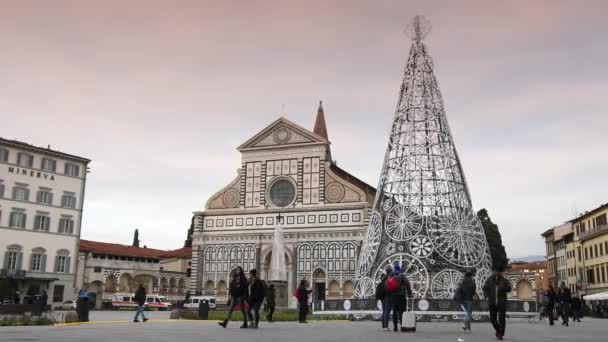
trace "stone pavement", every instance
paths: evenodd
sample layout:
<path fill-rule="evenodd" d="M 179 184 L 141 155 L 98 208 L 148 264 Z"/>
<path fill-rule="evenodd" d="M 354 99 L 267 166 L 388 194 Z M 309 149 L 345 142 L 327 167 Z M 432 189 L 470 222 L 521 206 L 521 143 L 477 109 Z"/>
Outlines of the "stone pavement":
<path fill-rule="evenodd" d="M 489 323 L 480 323 L 473 325 L 474 332 L 470 334 L 459 332 L 460 326 L 456 323 L 420 323 L 416 334 L 393 333 L 380 331 L 376 322 L 319 321 L 307 324 L 281 323 L 263 324 L 259 330 L 239 329 L 240 322 L 231 322 L 227 329 L 223 329 L 213 321 L 173 321 L 160 319 L 152 320 L 146 323 L 131 323 L 112 321 L 100 321 L 84 325 L 57 327 L 0 327 L 0 341 L 37 341 L 60 342 L 83 341 L 90 342 L 113 341 L 144 341 L 148 342 L 165 341 L 187 341 L 258 342 L 290 341 L 303 342 L 320 341 L 335 342 L 339 341 L 358 342 L 370 341 L 377 342 L 383 341 L 460 342 L 495 341 Z M 586 319 L 581 323 L 567 327 L 558 326 L 550 327 L 546 324 L 520 321 L 508 321 L 506 341 L 573 341 L 577 342 L 606 341 L 608 320 Z"/>

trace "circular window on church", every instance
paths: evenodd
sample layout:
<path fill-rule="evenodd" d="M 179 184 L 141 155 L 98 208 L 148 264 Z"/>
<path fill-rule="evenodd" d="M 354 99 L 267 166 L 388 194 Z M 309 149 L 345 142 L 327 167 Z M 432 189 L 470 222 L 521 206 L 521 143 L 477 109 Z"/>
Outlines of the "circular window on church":
<path fill-rule="evenodd" d="M 296 189 L 294 184 L 289 180 L 284 178 L 280 178 L 271 184 L 268 194 L 269 199 L 272 204 L 277 207 L 286 207 L 290 205 L 294 202 L 296 195 Z"/>

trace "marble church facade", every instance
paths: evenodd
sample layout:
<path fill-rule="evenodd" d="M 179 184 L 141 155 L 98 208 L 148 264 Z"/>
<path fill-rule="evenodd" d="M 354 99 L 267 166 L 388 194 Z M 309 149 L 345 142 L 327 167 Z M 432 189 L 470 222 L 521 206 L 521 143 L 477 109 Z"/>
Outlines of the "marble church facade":
<path fill-rule="evenodd" d="M 191 294 L 216 295 L 219 301 L 226 297 L 230 275 L 237 266 L 241 266 L 247 271 L 253 268 L 259 269 L 262 278 L 268 280 L 274 229 L 278 221 L 282 222 L 285 244 L 286 269 L 288 280 L 288 295 L 291 299 L 300 279 L 307 279 L 311 284 L 314 298 L 347 298 L 352 297 L 357 258 L 368 222 L 368 213 L 375 196 L 375 189 L 338 167 L 332 160 L 323 109 L 320 104 L 313 131 L 306 129 L 284 118 L 280 118 L 238 147 L 242 157 L 236 176 L 229 184 L 208 199 L 202 211 L 195 212 L 195 230 L 193 236 Z"/>

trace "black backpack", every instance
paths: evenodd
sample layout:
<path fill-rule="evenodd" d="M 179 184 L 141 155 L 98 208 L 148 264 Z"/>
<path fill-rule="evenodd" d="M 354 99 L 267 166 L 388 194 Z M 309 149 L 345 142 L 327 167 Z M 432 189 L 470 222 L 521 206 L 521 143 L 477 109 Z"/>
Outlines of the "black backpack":
<path fill-rule="evenodd" d="M 376 287 L 375 294 L 375 299 L 378 300 L 382 300 L 385 298 L 386 294 L 386 282 L 385 280 L 381 280 Z"/>

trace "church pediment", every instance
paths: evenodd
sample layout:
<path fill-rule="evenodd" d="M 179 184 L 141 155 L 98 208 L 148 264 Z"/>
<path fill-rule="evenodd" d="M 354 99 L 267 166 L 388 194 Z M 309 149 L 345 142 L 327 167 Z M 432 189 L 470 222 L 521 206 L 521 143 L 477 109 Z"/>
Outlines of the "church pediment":
<path fill-rule="evenodd" d="M 284 118 L 280 118 L 237 148 L 240 151 L 255 149 L 271 148 L 283 146 L 305 145 L 324 144 L 329 144 L 329 141 L 298 125 Z"/>

